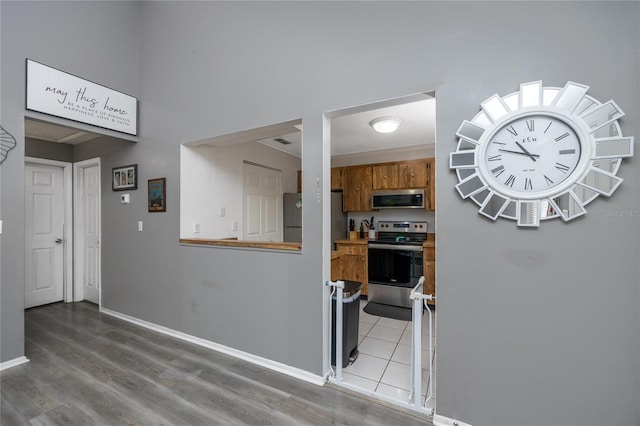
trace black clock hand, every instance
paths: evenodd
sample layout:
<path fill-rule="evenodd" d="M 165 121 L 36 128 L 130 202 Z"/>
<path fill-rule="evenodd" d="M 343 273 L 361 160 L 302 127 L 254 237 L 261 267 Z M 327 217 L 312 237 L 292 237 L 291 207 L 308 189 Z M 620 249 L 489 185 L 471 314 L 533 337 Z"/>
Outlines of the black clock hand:
<path fill-rule="evenodd" d="M 535 162 L 536 161 L 535 157 L 518 142 L 516 140 L 516 145 L 528 156 Z M 539 158 L 539 155 L 535 155 L 538 156 Z"/>
<path fill-rule="evenodd" d="M 504 149 L 498 149 L 498 151 L 504 152 L 517 154 L 526 156 L 530 157 L 535 160 L 536 159 L 531 157 L 538 157 L 541 155 L 535 154 L 529 154 L 525 152 L 515 151 L 508 150 Z"/>

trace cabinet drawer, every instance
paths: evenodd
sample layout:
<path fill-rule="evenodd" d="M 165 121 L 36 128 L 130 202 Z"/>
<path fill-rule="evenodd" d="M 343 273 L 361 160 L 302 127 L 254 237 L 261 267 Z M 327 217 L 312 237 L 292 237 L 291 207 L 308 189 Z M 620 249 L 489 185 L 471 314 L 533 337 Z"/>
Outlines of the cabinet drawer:
<path fill-rule="evenodd" d="M 337 251 L 341 253 L 353 255 L 362 255 L 367 254 L 367 250 L 368 246 L 366 244 L 352 245 L 346 245 L 338 244 L 337 247 Z"/>

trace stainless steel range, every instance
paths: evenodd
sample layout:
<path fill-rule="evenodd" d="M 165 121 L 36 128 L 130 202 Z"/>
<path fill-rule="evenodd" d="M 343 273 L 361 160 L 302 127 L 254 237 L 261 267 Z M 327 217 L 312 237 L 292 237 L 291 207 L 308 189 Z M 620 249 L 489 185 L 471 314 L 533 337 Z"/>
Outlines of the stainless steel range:
<path fill-rule="evenodd" d="M 377 225 L 377 239 L 368 243 L 368 302 L 411 308 L 409 295 L 412 288 L 417 284 L 419 279 L 423 274 L 423 243 L 427 238 L 428 222 L 394 221 L 380 221 Z"/>

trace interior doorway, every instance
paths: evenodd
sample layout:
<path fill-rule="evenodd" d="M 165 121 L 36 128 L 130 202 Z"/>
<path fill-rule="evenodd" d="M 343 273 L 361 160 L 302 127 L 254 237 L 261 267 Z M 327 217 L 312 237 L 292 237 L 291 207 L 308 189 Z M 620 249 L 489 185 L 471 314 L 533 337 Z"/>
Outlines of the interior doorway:
<path fill-rule="evenodd" d="M 101 221 L 100 158 L 81 161 L 75 161 L 77 145 L 101 137 L 99 134 L 25 116 L 25 308 L 37 306 L 58 301 L 70 302 L 87 300 L 100 305 L 100 239 Z"/>
<path fill-rule="evenodd" d="M 25 308 L 61 301 L 69 302 L 86 300 L 100 305 L 100 257 L 101 209 L 100 158 L 73 163 L 30 157 L 25 157 Z"/>
<path fill-rule="evenodd" d="M 435 155 L 435 93 L 429 92 L 398 98 L 327 113 L 331 152 L 331 191 L 341 190 L 344 195 L 347 223 L 356 225 L 354 231 L 361 229 L 360 224 L 364 224 L 364 235 L 368 237 L 367 228 L 374 228 L 374 238 L 386 225 L 387 235 L 400 229 L 402 224 L 425 224 L 423 252 L 428 240 L 435 248 L 435 199 L 425 200 L 434 194 L 435 178 L 431 173 Z M 350 232 L 341 243 L 343 254 L 357 253 L 365 258 L 357 274 L 342 272 L 342 276 L 363 276 L 363 291 L 359 301 L 357 356 L 350 356 L 342 367 L 330 366 L 329 382 L 405 407 L 432 415 L 435 408 L 435 309 L 421 306 L 424 299 L 417 297 L 404 302 L 411 304 L 417 315 L 409 308 L 410 319 L 400 319 L 392 315 L 375 315 L 366 310 L 372 281 L 395 290 L 394 276 L 382 277 L 370 275 L 369 250 L 371 243 L 357 236 L 358 232 Z M 372 195 L 377 192 L 394 191 L 399 192 L 424 188 L 424 208 L 404 208 L 400 206 L 374 210 L 371 205 Z M 379 132 L 373 124 L 392 118 L 399 126 L 394 133 Z M 366 195 L 358 197 L 359 202 L 351 203 L 347 193 L 354 188 L 359 191 L 369 191 Z M 418 289 L 406 287 L 423 297 L 434 292 L 424 284 Z M 411 238 L 400 237 L 392 243 L 395 249 L 401 244 L 411 245 Z M 415 267 L 435 269 L 435 262 L 422 261 Z M 332 296 L 326 291 L 323 306 L 332 307 Z M 325 357 L 331 359 L 331 341 L 327 338 Z M 334 175 L 343 177 L 340 185 L 334 185 Z M 339 246 L 332 257 L 339 260 L 341 250 Z M 418 172 L 427 174 L 423 184 L 413 184 L 423 181 Z M 397 303 L 390 303 L 395 308 L 404 309 Z M 332 259 L 332 280 L 339 279 L 333 276 L 334 266 Z M 410 274 L 413 288 L 415 274 Z M 410 299 L 408 290 L 403 297 Z M 332 327 L 329 319 L 325 327 Z M 418 275 L 427 276 L 426 271 Z"/>

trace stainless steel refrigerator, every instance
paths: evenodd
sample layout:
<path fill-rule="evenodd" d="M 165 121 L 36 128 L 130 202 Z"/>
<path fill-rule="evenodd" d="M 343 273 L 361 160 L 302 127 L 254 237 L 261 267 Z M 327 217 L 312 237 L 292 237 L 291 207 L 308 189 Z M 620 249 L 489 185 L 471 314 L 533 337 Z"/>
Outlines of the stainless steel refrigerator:
<path fill-rule="evenodd" d="M 284 224 L 284 242 L 302 242 L 302 193 L 285 193 L 283 198 L 284 200 L 283 212 Z M 331 240 L 342 239 L 346 238 L 347 232 L 347 222 L 346 215 L 342 210 L 342 192 L 331 192 Z"/>

